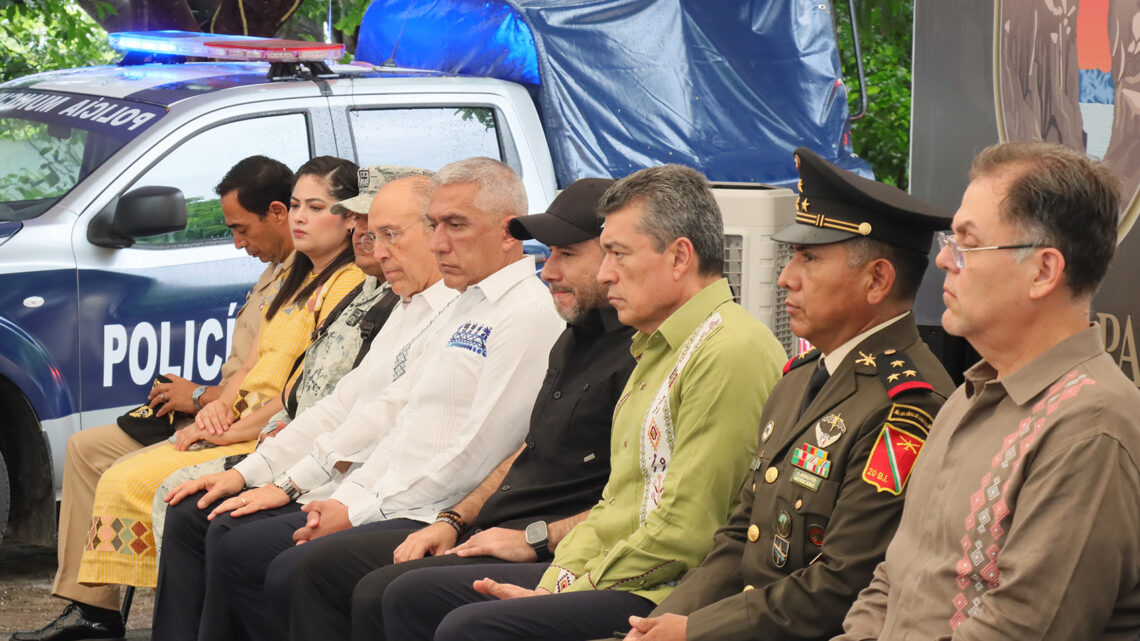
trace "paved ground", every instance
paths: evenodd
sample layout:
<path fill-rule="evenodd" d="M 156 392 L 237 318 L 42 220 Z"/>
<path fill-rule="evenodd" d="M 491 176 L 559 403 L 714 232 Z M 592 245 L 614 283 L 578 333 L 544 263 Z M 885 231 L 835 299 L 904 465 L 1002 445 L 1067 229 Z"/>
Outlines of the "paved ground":
<path fill-rule="evenodd" d="M 38 628 L 54 619 L 62 610 L 64 602 L 49 596 L 56 566 L 56 549 L 5 542 L 0 547 L 0 640 L 6 641 L 12 631 Z M 128 623 L 128 641 L 149 641 L 153 600 L 153 589 L 141 589 L 136 592 Z"/>

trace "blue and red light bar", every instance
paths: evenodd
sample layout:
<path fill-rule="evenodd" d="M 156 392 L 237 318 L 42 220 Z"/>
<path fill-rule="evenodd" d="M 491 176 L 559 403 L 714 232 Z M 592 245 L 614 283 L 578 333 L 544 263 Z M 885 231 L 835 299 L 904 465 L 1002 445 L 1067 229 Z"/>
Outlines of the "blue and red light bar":
<path fill-rule="evenodd" d="M 341 59 L 344 55 L 344 45 L 259 37 L 165 30 L 146 32 L 118 32 L 109 34 L 110 47 L 120 51 L 246 61 L 289 62 L 309 62 Z"/>

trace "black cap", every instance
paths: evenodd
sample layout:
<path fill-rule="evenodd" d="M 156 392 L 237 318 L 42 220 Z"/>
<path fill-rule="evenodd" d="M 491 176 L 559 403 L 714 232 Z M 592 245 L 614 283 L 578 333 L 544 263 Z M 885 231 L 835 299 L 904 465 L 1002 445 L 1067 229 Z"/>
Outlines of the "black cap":
<path fill-rule="evenodd" d="M 549 206 L 546 213 L 534 214 L 512 219 L 509 224 L 510 234 L 520 240 L 535 239 L 548 246 L 566 246 L 600 236 L 602 222 L 597 213 L 597 205 L 604 193 L 615 181 L 611 179 L 585 178 L 574 182 L 559 194 Z"/>
<path fill-rule="evenodd" d="M 927 254 L 930 250 L 933 232 L 949 228 L 952 214 L 940 210 L 895 187 L 864 178 L 834 165 L 807 148 L 801 147 L 795 150 L 795 162 L 800 175 L 796 222 L 775 234 L 773 238 L 781 242 L 804 245 L 828 244 L 858 237 L 867 237 Z"/>

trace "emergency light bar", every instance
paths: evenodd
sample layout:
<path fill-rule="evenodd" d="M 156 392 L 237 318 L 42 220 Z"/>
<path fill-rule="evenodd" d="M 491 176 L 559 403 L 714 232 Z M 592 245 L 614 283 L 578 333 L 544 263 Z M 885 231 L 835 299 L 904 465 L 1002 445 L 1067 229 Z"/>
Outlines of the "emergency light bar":
<path fill-rule="evenodd" d="M 147 32 L 118 32 L 109 34 L 109 45 L 118 51 L 246 61 L 290 62 L 309 62 L 339 59 L 344 56 L 344 45 L 259 37 L 166 30 Z"/>

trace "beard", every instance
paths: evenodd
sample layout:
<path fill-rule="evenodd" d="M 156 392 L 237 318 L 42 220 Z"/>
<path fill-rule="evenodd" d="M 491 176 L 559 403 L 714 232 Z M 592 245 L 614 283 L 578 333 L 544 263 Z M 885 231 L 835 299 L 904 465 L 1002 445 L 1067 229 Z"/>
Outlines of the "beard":
<path fill-rule="evenodd" d="M 566 322 L 573 324 L 580 324 L 585 320 L 590 310 L 607 305 L 606 293 L 609 287 L 592 280 L 589 284 L 576 288 L 572 288 L 564 286 L 551 286 L 550 292 L 570 293 L 571 297 L 569 301 L 563 301 L 555 300 L 556 311 Z"/>

